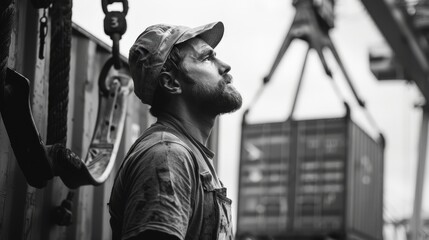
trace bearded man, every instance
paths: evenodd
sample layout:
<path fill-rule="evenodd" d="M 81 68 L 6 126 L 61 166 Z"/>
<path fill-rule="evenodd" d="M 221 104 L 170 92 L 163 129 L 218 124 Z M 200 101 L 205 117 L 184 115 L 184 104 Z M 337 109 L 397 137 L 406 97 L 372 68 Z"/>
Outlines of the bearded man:
<path fill-rule="evenodd" d="M 136 94 L 143 103 L 151 106 L 150 112 L 157 118 L 157 122 L 145 131 L 136 141 L 128 152 L 116 177 L 109 204 L 110 222 L 114 239 L 203 239 L 233 239 L 231 212 L 231 201 L 226 195 L 226 189 L 218 177 L 212 162 L 214 154 L 206 145 L 216 118 L 221 114 L 232 112 L 240 108 L 242 103 L 242 97 L 232 85 L 232 77 L 229 73 L 231 67 L 217 57 L 214 49 L 220 41 L 224 32 L 224 25 L 220 21 L 195 28 L 161 24 L 148 27 L 137 39 L 130 50 L 129 63 Z"/>

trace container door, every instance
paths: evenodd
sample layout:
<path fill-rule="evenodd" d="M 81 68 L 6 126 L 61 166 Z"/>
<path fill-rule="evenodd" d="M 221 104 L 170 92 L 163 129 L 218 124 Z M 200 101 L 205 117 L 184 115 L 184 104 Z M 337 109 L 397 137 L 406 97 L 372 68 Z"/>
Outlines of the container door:
<path fill-rule="evenodd" d="M 243 127 L 243 133 L 240 166 L 239 193 L 238 216 L 238 227 L 237 236 L 244 234 L 255 235 L 278 234 L 286 231 L 288 210 L 287 196 L 288 192 L 289 160 L 289 148 L 290 136 L 289 125 L 285 123 L 270 123 L 266 124 L 247 125 Z"/>
<path fill-rule="evenodd" d="M 294 231 L 305 233 L 309 231 L 316 233 L 321 233 L 334 231 L 338 231 L 342 227 L 344 206 L 344 163 L 346 158 L 345 153 L 345 134 L 344 121 L 341 119 L 322 119 L 318 120 L 307 120 L 297 122 L 296 172 L 295 189 L 294 221 L 293 226 Z"/>

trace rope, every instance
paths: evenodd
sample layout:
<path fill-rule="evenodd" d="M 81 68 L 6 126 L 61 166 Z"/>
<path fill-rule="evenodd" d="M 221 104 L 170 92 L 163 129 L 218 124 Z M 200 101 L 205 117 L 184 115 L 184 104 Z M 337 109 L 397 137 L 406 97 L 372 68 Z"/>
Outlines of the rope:
<path fill-rule="evenodd" d="M 64 145 L 66 144 L 67 135 L 67 122 L 69 82 L 70 61 L 71 39 L 72 23 L 71 19 L 72 13 L 72 0 L 56 0 L 53 5 L 52 12 L 52 34 L 50 52 L 49 89 L 49 103 L 47 143 L 48 144 L 60 143 Z"/>
<path fill-rule="evenodd" d="M 11 35 L 13 23 L 13 18 L 15 11 L 14 5 L 14 1 L 10 0 L 3 0 L 0 4 L 0 37 L 1 35 L 0 42 L 0 110 L 3 110 L 4 96 L 4 91 L 6 75 L 8 59 L 9 55 L 9 49 L 11 41 Z"/>
<path fill-rule="evenodd" d="M 66 171 L 71 172 L 76 172 L 83 168 L 83 163 L 81 159 L 73 152 L 60 143 L 56 143 L 58 144 L 51 145 L 47 148 L 50 156 L 54 159 L 55 159 L 55 164 L 54 166 L 56 175 L 62 176 Z"/>

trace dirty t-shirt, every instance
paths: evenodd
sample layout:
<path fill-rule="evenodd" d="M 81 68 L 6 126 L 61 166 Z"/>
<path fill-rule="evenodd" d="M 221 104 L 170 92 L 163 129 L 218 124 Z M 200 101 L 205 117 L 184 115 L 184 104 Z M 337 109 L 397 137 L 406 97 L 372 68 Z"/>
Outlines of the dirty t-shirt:
<path fill-rule="evenodd" d="M 113 239 L 125 239 L 135 236 L 146 230 L 152 230 L 159 231 L 176 236 L 180 239 L 192 239 L 192 234 L 196 234 L 201 229 L 202 209 L 202 193 L 199 186 L 199 176 L 198 165 L 192 157 L 189 148 L 174 135 L 167 132 L 156 132 L 151 134 L 149 138 L 139 139 L 133 150 L 125 160 L 126 162 L 118 174 L 113 188 L 109 205 L 111 216 L 111 225 L 113 233 Z"/>

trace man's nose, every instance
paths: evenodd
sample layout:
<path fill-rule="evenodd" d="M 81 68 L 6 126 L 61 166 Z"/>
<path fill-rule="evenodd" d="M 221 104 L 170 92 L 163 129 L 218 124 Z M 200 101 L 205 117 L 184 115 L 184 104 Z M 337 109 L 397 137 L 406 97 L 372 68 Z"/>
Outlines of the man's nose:
<path fill-rule="evenodd" d="M 227 73 L 231 70 L 231 66 L 224 62 L 218 59 L 219 69 L 219 73 L 222 75 Z"/>

